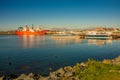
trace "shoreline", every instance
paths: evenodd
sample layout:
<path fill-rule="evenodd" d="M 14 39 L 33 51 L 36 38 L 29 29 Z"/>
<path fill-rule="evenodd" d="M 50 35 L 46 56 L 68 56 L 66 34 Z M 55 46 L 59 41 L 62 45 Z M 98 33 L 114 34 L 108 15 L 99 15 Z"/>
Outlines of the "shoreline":
<path fill-rule="evenodd" d="M 109 80 L 113 80 L 114 79 L 107 79 L 108 78 L 111 76 L 114 78 L 115 78 L 115 80 L 120 80 L 120 78 L 116 76 L 119 76 L 120 74 L 120 56 L 119 56 L 115 58 L 110 60 L 108 59 L 104 59 L 103 61 L 99 61 L 93 60 L 88 59 L 88 61 L 80 63 L 76 63 L 76 65 L 72 66 L 68 66 L 62 67 L 55 71 L 49 73 L 49 75 L 47 76 L 39 74 L 35 74 L 31 73 L 27 74 L 22 74 L 18 75 L 14 74 L 4 75 L 4 73 L 1 77 L 0 75 L 0 80 L 87 80 L 85 79 L 89 80 L 87 79 L 91 80 L 95 79 L 99 80 L 105 78 L 105 79 Z M 52 70 L 51 68 L 48 70 Z M 105 77 L 102 78 L 102 76 L 103 76 Z M 106 74 L 106 78 L 105 76 Z"/>
<path fill-rule="evenodd" d="M 85 35 L 79 35 L 65 36 L 61 36 L 63 35 L 59 36 L 54 36 L 54 34 L 48 33 L 44 34 L 47 35 L 51 35 L 51 38 L 54 39 L 85 39 Z M 15 32 L 16 31 L 0 31 L 0 35 L 16 35 Z M 120 36 L 118 35 L 111 35 L 111 38 L 109 39 L 115 40 L 113 39 L 117 40 L 115 39 L 120 39 Z M 91 39 L 95 39 L 97 38 L 93 38 Z M 100 38 L 98 39 L 103 39 L 101 38 Z M 56 34 L 56 33 L 55 32 L 55 34 Z"/>

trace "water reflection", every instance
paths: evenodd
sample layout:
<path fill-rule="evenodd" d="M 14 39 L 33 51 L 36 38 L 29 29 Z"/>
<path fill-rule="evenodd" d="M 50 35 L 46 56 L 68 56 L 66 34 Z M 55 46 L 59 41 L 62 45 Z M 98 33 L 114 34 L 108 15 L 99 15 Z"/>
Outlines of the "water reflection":
<path fill-rule="evenodd" d="M 61 46 L 73 44 L 80 44 L 87 43 L 89 45 L 90 44 L 94 44 L 100 46 L 108 44 L 112 44 L 112 40 L 110 39 L 105 40 L 101 39 L 86 39 L 88 40 L 84 39 L 77 39 L 79 38 L 74 39 L 70 39 L 56 38 L 51 39 L 54 40 L 56 44 L 56 45 Z"/>
<path fill-rule="evenodd" d="M 33 35 L 24 35 L 19 37 L 22 37 L 22 45 L 24 48 L 28 48 L 37 47 L 41 45 L 42 41 L 46 40 L 45 39 L 45 36 L 41 36 Z"/>
<path fill-rule="evenodd" d="M 89 45 L 90 44 L 94 44 L 100 46 L 108 44 L 112 44 L 112 40 L 110 39 L 106 40 L 98 39 L 86 39 L 88 40 L 84 39 L 74 38 L 75 39 L 71 38 L 73 39 L 69 38 L 68 39 L 62 38 L 53 38 L 47 37 L 47 40 L 45 36 L 43 36 L 37 35 L 39 36 L 33 35 L 22 35 L 24 36 L 20 36 L 22 41 L 20 42 L 22 46 L 22 47 L 27 48 L 42 47 L 42 46 L 46 47 L 51 46 L 59 46 L 57 47 L 68 45 L 76 44 L 80 44 L 87 43 Z M 49 38 L 51 39 L 48 39 Z"/>
<path fill-rule="evenodd" d="M 56 45 L 59 46 L 70 45 L 71 44 L 80 43 L 84 40 L 82 39 L 77 39 L 79 38 L 74 39 L 70 39 L 58 38 L 52 38 L 52 40 L 54 40 Z"/>
<path fill-rule="evenodd" d="M 94 44 L 100 46 L 108 44 L 112 44 L 112 40 L 108 40 L 110 39 L 107 40 L 104 40 L 100 39 L 102 40 L 98 39 L 88 39 L 88 44 Z"/>

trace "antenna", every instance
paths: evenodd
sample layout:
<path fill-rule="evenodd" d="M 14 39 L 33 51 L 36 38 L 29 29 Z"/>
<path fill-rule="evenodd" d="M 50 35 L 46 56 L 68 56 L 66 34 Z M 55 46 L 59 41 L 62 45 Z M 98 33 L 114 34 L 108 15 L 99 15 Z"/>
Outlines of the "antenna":
<path fill-rule="evenodd" d="M 34 25 L 32 23 L 32 29 L 34 29 Z"/>
<path fill-rule="evenodd" d="M 33 23 L 32 26 L 33 27 L 34 27 Z"/>

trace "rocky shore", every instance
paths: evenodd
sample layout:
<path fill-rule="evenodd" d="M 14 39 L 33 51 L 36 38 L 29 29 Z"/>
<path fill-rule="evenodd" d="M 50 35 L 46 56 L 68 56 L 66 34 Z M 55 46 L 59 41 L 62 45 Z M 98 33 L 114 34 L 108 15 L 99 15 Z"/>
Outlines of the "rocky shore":
<path fill-rule="evenodd" d="M 18 76 L 14 74 L 6 75 L 2 75 L 0 78 L 0 80 L 120 80 L 120 56 L 119 56 L 116 58 L 111 60 L 107 59 L 106 59 L 102 61 L 90 60 L 90 58 L 87 62 L 77 63 L 76 65 L 72 66 L 67 66 L 63 68 L 61 68 L 53 72 L 50 72 L 48 76 L 43 76 L 39 74 L 37 74 L 29 73 L 28 75 L 24 74 L 22 74 Z"/>

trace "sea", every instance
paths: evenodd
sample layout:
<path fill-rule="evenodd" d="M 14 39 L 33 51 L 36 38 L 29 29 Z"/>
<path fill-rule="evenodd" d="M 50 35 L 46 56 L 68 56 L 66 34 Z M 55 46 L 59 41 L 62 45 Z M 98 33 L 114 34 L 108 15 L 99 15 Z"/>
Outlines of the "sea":
<path fill-rule="evenodd" d="M 52 38 L 51 35 L 25 35 L 21 36 L 13 35 L 0 35 L 0 75 L 5 74 L 20 74 L 24 73 L 26 74 L 31 73 L 44 75 L 48 75 L 50 73 L 48 72 L 54 71 L 62 67 L 69 66 L 73 66 L 77 63 L 85 62 L 89 59 L 91 59 L 101 61 L 105 59 L 112 59 L 118 56 L 120 56 L 120 39 L 116 40 L 106 39 L 108 40 L 98 39 L 64 39 Z"/>

